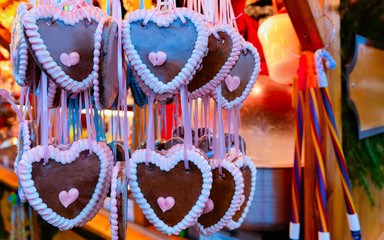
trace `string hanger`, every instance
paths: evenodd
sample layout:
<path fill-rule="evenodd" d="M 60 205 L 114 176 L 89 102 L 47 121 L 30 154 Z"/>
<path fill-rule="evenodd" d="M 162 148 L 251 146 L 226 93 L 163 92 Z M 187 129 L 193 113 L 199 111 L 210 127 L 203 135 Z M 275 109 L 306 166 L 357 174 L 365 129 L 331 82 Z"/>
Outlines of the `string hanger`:
<path fill-rule="evenodd" d="M 67 0 L 69 1 L 64 1 L 57 5 L 56 6 L 56 11 L 54 16 L 51 21 L 52 24 L 55 24 L 57 20 L 64 11 L 62 11 L 64 5 L 73 5 L 73 8 L 69 11 L 73 11 L 75 9 L 80 9 L 83 11 L 87 18 L 87 19 L 91 25 L 92 21 L 90 13 L 85 7 L 89 5 L 83 0 Z"/>
<path fill-rule="evenodd" d="M 170 2 L 160 2 L 152 12 L 153 13 L 149 14 L 148 15 L 144 20 L 142 24 L 143 27 L 145 27 L 152 18 L 155 13 L 161 11 L 169 11 L 169 9 L 165 8 L 160 8 L 163 6 L 168 6 L 175 10 L 180 19 L 184 27 L 187 23 L 187 21 L 184 17 L 180 11 L 175 5 Z M 163 10 L 164 9 L 166 10 Z"/>

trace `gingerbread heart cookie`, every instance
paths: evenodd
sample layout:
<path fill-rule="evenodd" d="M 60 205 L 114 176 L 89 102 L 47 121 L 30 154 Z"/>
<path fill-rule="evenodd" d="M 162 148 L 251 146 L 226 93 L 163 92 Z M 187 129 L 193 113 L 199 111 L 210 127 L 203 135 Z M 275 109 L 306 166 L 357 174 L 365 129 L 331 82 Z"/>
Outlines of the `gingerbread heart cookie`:
<path fill-rule="evenodd" d="M 161 232 L 168 235 L 177 234 L 182 230 L 187 228 L 193 225 L 202 212 L 208 199 L 210 190 L 212 185 L 212 176 L 211 169 L 204 155 L 192 146 L 187 152 L 189 169 L 185 169 L 184 162 L 184 145 L 175 145 L 169 150 L 167 154 L 162 154 L 155 151 L 151 151 L 147 166 L 145 158 L 146 154 L 146 149 L 135 151 L 132 156 L 132 162 L 129 175 L 129 182 L 133 196 L 139 205 L 147 219 Z"/>
<path fill-rule="evenodd" d="M 218 99 L 221 96 L 222 108 L 227 110 L 232 108 L 241 107 L 251 91 L 255 83 L 257 78 L 260 71 L 260 60 L 259 55 L 256 48 L 252 44 L 248 42 L 243 42 L 243 50 L 236 64 L 228 75 L 225 79 L 221 84 L 221 91 L 222 95 L 220 96 L 216 90 L 211 94 L 217 103 Z"/>
<path fill-rule="evenodd" d="M 26 152 L 31 149 L 35 147 L 40 144 L 40 139 L 37 128 L 36 121 L 29 120 L 25 120 L 19 124 L 19 128 L 18 141 L 17 145 L 18 151 L 16 158 L 14 162 L 14 171 L 17 175 L 18 171 L 18 165 L 24 152 Z M 19 182 L 19 188 L 18 192 L 20 199 L 23 203 L 27 201 L 25 194 Z"/>
<path fill-rule="evenodd" d="M 215 159 L 210 161 L 212 172 L 213 180 L 211 192 L 209 198 L 210 199 L 205 208 L 204 212 L 197 221 L 195 226 L 200 233 L 205 236 L 209 236 L 220 230 L 226 226 L 235 214 L 240 205 L 242 200 L 244 197 L 243 192 L 244 186 L 242 174 L 237 166 L 231 162 L 225 159 L 221 161 Z M 222 169 L 222 174 L 219 173 L 219 165 Z"/>
<path fill-rule="evenodd" d="M 48 145 L 48 150 L 49 158 L 48 163 L 44 164 L 44 146 L 38 146 L 24 153 L 18 167 L 18 175 L 26 197 L 31 205 L 41 216 L 46 221 L 62 230 L 66 230 L 76 226 L 81 226 L 85 224 L 85 220 L 93 218 L 102 205 L 107 191 L 109 187 L 110 183 L 111 168 L 113 159 L 112 153 L 106 144 L 93 141 L 91 146 L 92 154 L 90 152 L 88 140 L 83 139 L 74 142 L 70 147 L 64 146 L 56 147 L 52 145 Z"/>
<path fill-rule="evenodd" d="M 256 175 L 257 173 L 256 168 L 253 162 L 249 157 L 245 156 L 239 156 L 234 163 L 240 170 L 242 174 L 244 182 L 244 198 L 243 202 L 238 209 L 235 214 L 227 225 L 230 230 L 237 228 L 242 224 L 246 217 L 249 211 L 252 202 L 256 187 Z"/>
<path fill-rule="evenodd" d="M 137 10 L 129 14 L 122 23 L 123 33 L 123 47 L 131 65 L 144 84 L 156 94 L 176 94 L 181 85 L 188 83 L 196 72 L 207 50 L 208 38 L 209 32 L 202 16 L 199 14 L 187 8 L 177 8 L 165 10 L 156 9 Z M 144 88 L 143 90 L 147 94 L 149 93 Z"/>
<path fill-rule="evenodd" d="M 229 25 L 223 25 L 215 25 L 210 28 L 211 34 L 208 39 L 208 53 L 203 59 L 200 68 L 188 85 L 189 97 L 195 99 L 211 93 L 228 75 L 238 60 L 242 49 L 242 38 L 238 32 L 234 28 Z"/>
<path fill-rule="evenodd" d="M 111 186 L 110 209 L 110 214 L 111 234 L 112 240 L 126 239 L 126 214 L 127 200 L 126 202 L 127 191 L 126 178 L 124 172 L 125 166 L 125 162 L 117 161 L 115 166 L 113 167 L 112 174 Z"/>
<path fill-rule="evenodd" d="M 18 85 L 23 86 L 31 86 L 33 81 L 37 81 L 40 77 L 41 71 L 37 66 L 28 48 L 25 38 L 23 30 L 24 28 L 23 23 L 23 19 L 26 13 L 33 8 L 32 4 L 21 2 L 18 7 L 16 16 L 13 23 L 13 28 L 10 49 L 10 58 L 12 69 L 13 76 Z"/>
<path fill-rule="evenodd" d="M 100 59 L 99 67 L 101 71 L 100 71 L 98 79 L 94 79 L 93 83 L 94 95 L 95 104 L 97 109 L 110 109 L 114 102 L 119 90 L 118 71 L 118 59 L 117 54 L 123 54 L 118 52 L 118 40 L 117 36 L 118 32 L 118 26 L 117 22 L 113 18 L 109 18 L 104 25 L 103 32 L 101 36 Z"/>
<path fill-rule="evenodd" d="M 24 31 L 28 47 L 39 66 L 50 79 L 65 90 L 71 93 L 77 93 L 89 89 L 92 85 L 94 80 L 99 78 L 99 67 L 102 36 L 104 25 L 108 19 L 107 15 L 97 8 L 82 4 L 82 7 L 75 8 L 70 12 L 63 11 L 60 7 L 44 5 L 37 6 L 30 10 L 24 17 Z"/>

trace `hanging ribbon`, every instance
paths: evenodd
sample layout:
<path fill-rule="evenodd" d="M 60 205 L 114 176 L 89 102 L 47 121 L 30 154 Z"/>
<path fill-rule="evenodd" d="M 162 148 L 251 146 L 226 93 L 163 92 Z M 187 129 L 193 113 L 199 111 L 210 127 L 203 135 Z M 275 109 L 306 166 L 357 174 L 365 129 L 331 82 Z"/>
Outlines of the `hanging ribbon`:
<path fill-rule="evenodd" d="M 185 169 L 189 169 L 188 157 L 187 150 L 190 150 L 192 146 L 191 120 L 189 112 L 188 104 L 188 100 L 187 95 L 188 97 L 187 87 L 183 85 L 182 85 L 180 90 L 180 94 L 181 102 L 184 131 L 184 161 Z"/>
<path fill-rule="evenodd" d="M 154 103 L 154 93 L 152 90 L 150 94 L 149 104 L 148 123 L 148 127 L 147 134 L 148 132 L 147 139 L 146 151 L 145 158 L 145 163 L 148 167 L 149 164 L 150 154 L 153 149 L 154 151 L 154 113 L 153 115 L 154 109 L 153 107 Z"/>

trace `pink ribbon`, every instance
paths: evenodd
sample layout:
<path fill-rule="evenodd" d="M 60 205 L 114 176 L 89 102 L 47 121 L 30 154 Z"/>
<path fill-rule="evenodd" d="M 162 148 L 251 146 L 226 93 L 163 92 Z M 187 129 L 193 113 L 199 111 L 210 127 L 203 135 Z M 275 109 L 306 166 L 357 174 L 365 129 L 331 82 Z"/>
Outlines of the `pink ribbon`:
<path fill-rule="evenodd" d="M 44 164 L 48 163 L 49 156 L 48 145 L 48 131 L 49 129 L 48 122 L 48 81 L 47 76 L 43 73 L 42 73 L 40 93 L 39 94 L 39 98 L 43 103 L 42 117 L 41 121 L 42 137 L 42 144 L 44 147 Z M 42 100 L 41 98 L 42 95 Z"/>
<path fill-rule="evenodd" d="M 149 107 L 147 133 L 147 141 L 145 159 L 145 163 L 148 167 L 149 163 L 150 153 L 153 149 L 154 151 L 154 116 L 153 111 L 154 97 L 154 93 L 155 92 L 151 91 L 150 96 L 149 100 L 148 98 Z"/>
<path fill-rule="evenodd" d="M 87 91 L 84 92 L 86 114 L 87 130 L 88 134 L 87 134 L 89 149 L 89 154 L 91 155 L 93 153 L 92 148 L 92 127 L 90 122 L 89 101 L 89 92 Z"/>
<path fill-rule="evenodd" d="M 183 120 L 184 130 L 184 161 L 185 169 L 189 169 L 188 157 L 187 150 L 191 149 L 192 145 L 191 123 L 190 114 L 189 116 L 188 99 L 187 97 L 188 95 L 186 86 L 182 85 L 180 89 L 180 95 L 181 99 Z"/>
<path fill-rule="evenodd" d="M 7 90 L 3 89 L 0 89 L 0 96 L 4 97 L 12 106 L 19 119 L 19 122 L 23 122 L 22 113 L 15 103 L 10 94 Z"/>

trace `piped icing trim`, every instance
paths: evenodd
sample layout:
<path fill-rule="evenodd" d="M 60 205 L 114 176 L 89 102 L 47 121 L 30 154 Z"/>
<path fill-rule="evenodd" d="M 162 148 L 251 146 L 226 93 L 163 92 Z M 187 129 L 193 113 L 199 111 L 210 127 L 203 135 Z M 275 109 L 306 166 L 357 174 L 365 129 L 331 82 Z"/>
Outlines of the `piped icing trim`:
<path fill-rule="evenodd" d="M 113 168 L 112 173 L 111 189 L 110 202 L 110 214 L 111 234 L 112 240 L 118 240 L 119 238 L 119 228 L 117 202 L 117 195 L 119 194 L 123 194 L 124 196 L 124 190 L 123 188 L 125 180 L 123 179 L 118 178 L 120 173 L 125 169 L 125 163 L 120 161 L 119 160 Z M 125 199 L 122 200 L 125 201 Z"/>
<path fill-rule="evenodd" d="M 236 222 L 231 219 L 229 223 L 228 222 L 227 227 L 231 230 L 235 229 L 241 226 L 241 225 L 244 221 L 248 213 L 253 200 L 254 195 L 256 188 L 256 181 L 257 171 L 254 163 L 249 157 L 240 155 L 236 161 L 234 163 L 239 169 L 243 167 L 249 167 L 249 168 L 251 172 L 251 189 L 249 197 L 247 202 L 242 204 L 246 204 L 246 207 L 245 207 L 241 216 L 237 222 Z"/>
<path fill-rule="evenodd" d="M 94 62 L 97 62 L 97 65 L 94 66 L 94 70 L 98 70 L 94 72 L 93 86 L 94 94 L 93 94 L 95 102 L 96 108 L 99 109 L 103 109 L 100 100 L 99 81 L 99 76 L 98 72 L 99 68 L 99 59 L 101 48 L 101 43 L 103 31 L 104 27 L 108 28 L 106 23 L 109 18 L 105 18 L 102 20 L 102 24 L 100 23 L 97 28 L 95 34 L 95 43 L 96 41 L 100 44 L 95 44 L 94 57 Z M 115 36 L 111 36 L 109 37 L 113 37 Z M 109 40 L 112 41 L 114 40 Z"/>
<path fill-rule="evenodd" d="M 122 32 L 123 30 L 122 40 L 123 48 L 131 65 L 147 86 L 157 94 L 171 93 L 174 94 L 178 91 L 181 85 L 186 84 L 191 80 L 200 64 L 207 50 L 209 32 L 202 16 L 192 10 L 185 8 L 175 8 L 177 9 L 167 10 L 166 14 L 162 11 L 157 11 L 153 9 L 147 10 L 137 10 L 129 14 L 122 23 Z M 142 61 L 138 53 L 132 44 L 130 36 L 131 33 L 130 28 L 130 23 L 146 19 L 148 15 L 152 15 L 150 20 L 160 27 L 167 27 L 178 18 L 180 13 L 188 21 L 192 22 L 196 28 L 197 33 L 197 37 L 193 51 L 191 56 L 186 63 L 177 76 L 167 83 L 165 84 L 158 79 L 148 68 Z"/>
<path fill-rule="evenodd" d="M 24 18 L 24 26 L 27 37 L 32 49 L 34 50 L 34 54 L 39 62 L 50 75 L 50 78 L 57 83 L 60 87 L 69 92 L 76 93 L 89 89 L 93 85 L 93 80 L 98 78 L 99 64 L 100 59 L 99 59 L 101 43 L 101 35 L 104 23 L 108 17 L 95 7 L 86 5 L 81 8 L 76 9 L 70 12 L 66 12 L 62 11 L 57 20 L 63 21 L 67 25 L 73 25 L 89 17 L 94 21 L 99 22 L 95 33 L 93 65 L 93 71 L 89 74 L 87 78 L 81 81 L 77 81 L 69 77 L 54 60 L 47 49 L 42 38 L 38 31 L 37 20 L 47 18 L 53 18 L 58 10 L 56 6 L 41 5 L 34 8 L 27 13 Z"/>
<path fill-rule="evenodd" d="M 243 46 L 243 39 L 240 35 L 234 28 L 229 25 L 223 24 L 213 26 L 210 30 L 212 35 L 212 32 L 224 32 L 231 38 L 232 42 L 232 49 L 230 55 L 227 60 L 218 73 L 214 76 L 212 80 L 205 85 L 189 93 L 189 98 L 194 99 L 207 95 L 214 91 L 217 86 L 226 78 L 238 60 Z"/>
<path fill-rule="evenodd" d="M 17 149 L 18 153 L 14 162 L 14 171 L 17 175 L 18 171 L 18 165 L 24 152 L 25 152 L 31 149 L 31 144 L 32 144 L 30 136 L 29 123 L 30 121 L 24 121 L 20 123 L 19 128 L 19 137 L 17 145 Z M 26 202 L 27 200 L 25 196 L 25 194 L 21 185 L 19 181 L 18 194 L 22 202 Z M 21 142 L 23 147 L 22 149 L 21 147 Z"/>
<path fill-rule="evenodd" d="M 132 162 L 129 174 L 129 182 L 133 196 L 139 205 L 147 219 L 161 232 L 169 235 L 173 234 L 177 235 L 180 231 L 194 225 L 200 215 L 201 215 L 209 196 L 212 185 L 212 175 L 211 168 L 206 159 L 193 145 L 192 148 L 187 151 L 188 160 L 196 165 L 202 174 L 203 182 L 201 193 L 196 203 L 184 218 L 179 223 L 172 227 L 164 223 L 155 213 L 143 195 L 137 181 L 137 165 L 140 163 L 145 163 L 145 159 L 146 149 L 138 150 L 133 153 L 131 161 Z M 184 161 L 184 145 L 179 144 L 174 146 L 168 151 L 167 156 L 155 151 L 151 151 L 148 162 L 154 164 L 162 170 L 165 171 L 169 171 L 175 167 L 180 161 Z"/>
<path fill-rule="evenodd" d="M 134 69 L 132 69 L 133 74 L 135 77 L 135 79 L 142 91 L 142 92 L 148 96 L 150 96 L 150 92 L 152 91 L 142 80 L 138 75 Z M 173 98 L 174 94 L 170 93 L 166 93 L 160 94 L 154 93 L 154 99 L 157 101 L 161 102 L 165 102 L 169 99 Z"/>
<path fill-rule="evenodd" d="M 39 195 L 32 179 L 32 164 L 35 162 L 41 162 L 44 158 L 44 146 L 40 145 L 24 153 L 18 167 L 18 173 L 19 179 L 30 205 L 39 213 L 44 220 L 61 230 L 67 230 L 72 228 L 75 226 L 81 226 L 84 224 L 83 220 L 87 218 L 89 214 L 96 214 L 95 209 L 99 209 L 102 205 L 103 201 L 99 201 L 105 190 L 104 187 L 109 186 L 108 177 L 111 173 L 110 171 L 113 159 L 112 153 L 107 145 L 103 143 L 97 143 L 96 141 L 92 141 L 92 150 L 98 157 L 100 161 L 100 171 L 97 185 L 91 199 L 83 210 L 74 219 L 68 219 L 61 216 L 56 213 L 43 202 Z M 73 142 L 73 143 L 69 150 L 62 150 L 52 145 L 48 145 L 49 158 L 62 164 L 67 164 L 75 161 L 79 154 L 83 151 L 89 150 L 89 146 L 87 138 Z"/>
<path fill-rule="evenodd" d="M 260 71 L 260 58 L 257 50 L 252 44 L 248 42 L 244 42 L 242 47 L 248 51 L 250 51 L 254 58 L 255 65 L 251 76 L 249 81 L 246 86 L 246 87 L 241 96 L 237 97 L 233 100 L 229 102 L 222 96 L 221 95 L 222 103 L 222 108 L 226 110 L 231 109 L 237 107 L 241 107 L 252 90 Z M 214 98 L 217 103 L 218 101 L 218 93 L 216 88 L 212 93 L 212 97 Z"/>
<path fill-rule="evenodd" d="M 25 39 L 22 27 L 23 27 L 22 22 L 25 15 L 33 6 L 31 4 L 22 2 L 19 5 L 17 9 L 17 14 L 13 23 L 12 39 L 10 47 L 11 50 L 10 59 L 12 66 L 13 77 L 19 86 L 24 86 L 26 85 L 25 81 L 27 76 L 26 76 L 28 64 L 28 48 Z M 17 48 L 17 41 L 16 37 L 20 38 L 19 48 Z M 16 67 L 18 60 L 18 70 Z M 18 34 L 16 34 L 18 30 Z"/>
<path fill-rule="evenodd" d="M 196 229 L 204 236 L 209 236 L 219 231 L 225 227 L 229 223 L 239 207 L 241 203 L 241 199 L 243 198 L 244 183 L 243 182 L 243 176 L 241 172 L 237 166 L 230 161 L 225 159 L 221 161 L 221 167 L 231 173 L 233 177 L 235 184 L 235 190 L 230 206 L 222 218 L 218 222 L 211 226 L 206 228 L 197 221 L 195 225 Z M 220 167 L 220 160 L 214 159 L 210 161 L 210 165 L 213 170 Z"/>
<path fill-rule="evenodd" d="M 48 85 L 48 101 L 47 99 L 48 104 L 48 108 L 55 108 L 59 106 L 60 104 L 60 100 L 58 104 L 55 101 L 57 95 L 55 94 L 58 94 L 57 90 L 61 91 L 61 89 L 56 89 L 59 87 L 56 84 L 49 80 Z"/>

